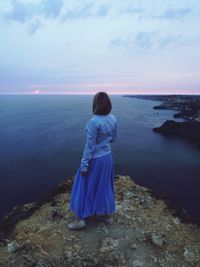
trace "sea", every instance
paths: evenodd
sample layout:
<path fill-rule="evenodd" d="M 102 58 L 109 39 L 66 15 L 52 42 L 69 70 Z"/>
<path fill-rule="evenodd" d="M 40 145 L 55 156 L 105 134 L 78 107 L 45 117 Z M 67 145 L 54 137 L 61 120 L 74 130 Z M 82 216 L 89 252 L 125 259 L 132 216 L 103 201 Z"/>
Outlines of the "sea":
<path fill-rule="evenodd" d="M 0 95 L 0 219 L 4 216 L 6 212 L 10 211 L 14 206 L 34 201 L 42 201 L 60 181 L 64 181 L 75 175 L 79 167 L 86 140 L 85 125 L 92 116 L 92 95 L 41 95 Z M 133 178 L 135 182 L 149 188 L 155 193 L 172 201 L 175 205 L 194 217 L 200 216 L 200 150 L 194 144 L 175 137 L 167 137 L 153 131 L 152 129 L 159 126 L 168 119 L 173 119 L 174 110 L 156 110 L 152 108 L 162 102 L 126 97 L 119 95 L 111 95 L 112 107 L 112 112 L 118 120 L 118 136 L 116 142 L 112 144 L 112 153 L 115 165 L 115 174 L 127 175 Z M 185 119 L 175 119 L 180 122 Z"/>

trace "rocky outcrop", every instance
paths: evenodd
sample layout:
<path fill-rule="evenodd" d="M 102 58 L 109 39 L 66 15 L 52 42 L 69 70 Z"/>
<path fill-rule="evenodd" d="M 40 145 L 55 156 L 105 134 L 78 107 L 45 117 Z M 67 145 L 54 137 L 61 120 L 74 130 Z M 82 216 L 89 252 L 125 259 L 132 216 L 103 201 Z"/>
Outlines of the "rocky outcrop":
<path fill-rule="evenodd" d="M 149 190 L 136 184 L 129 176 L 116 176 L 115 183 L 116 207 L 116 212 L 113 216 L 114 222 L 111 226 L 98 221 L 93 217 L 87 219 L 87 225 L 84 229 L 73 231 L 68 229 L 67 225 L 73 218 L 73 214 L 68 210 L 69 204 L 71 186 L 74 179 L 69 178 L 66 183 L 61 183 L 55 191 L 44 201 L 38 205 L 34 203 L 30 203 L 22 206 L 18 211 L 23 210 L 23 217 L 19 220 L 20 214 L 12 224 L 12 219 L 16 217 L 16 208 L 7 215 L 0 226 L 2 233 L 0 240 L 0 266 L 47 266 L 129 266 L 134 267 L 139 266 L 149 267 L 164 266 L 168 267 L 175 266 L 200 266 L 200 230 L 195 224 L 185 224 L 176 217 L 174 217 L 163 201 L 154 198 Z M 8 222 L 11 225 L 3 235 L 3 230 Z"/>
<path fill-rule="evenodd" d="M 146 99 L 156 101 L 162 101 L 162 103 L 158 105 L 153 107 L 155 109 L 159 109 L 163 110 L 167 109 L 180 111 L 174 114 L 174 118 L 182 118 L 191 120 L 200 121 L 200 96 L 198 95 L 131 95 L 127 95 L 127 97 L 132 97 L 140 99 Z"/>
<path fill-rule="evenodd" d="M 154 109 L 167 109 L 176 110 L 180 111 L 174 114 L 174 118 L 181 118 L 188 119 L 194 121 L 200 121 L 200 97 L 198 96 L 186 96 L 188 97 L 182 96 L 176 96 L 178 97 L 170 98 L 166 98 L 162 104 L 157 106 L 154 106 Z"/>
<path fill-rule="evenodd" d="M 165 135 L 172 136 L 177 136 L 182 137 L 196 143 L 200 149 L 200 122 L 195 121 L 189 122 L 177 122 L 173 120 L 168 120 L 162 124 L 164 125 L 159 126 L 161 127 L 157 127 L 153 128 L 154 131 Z"/>

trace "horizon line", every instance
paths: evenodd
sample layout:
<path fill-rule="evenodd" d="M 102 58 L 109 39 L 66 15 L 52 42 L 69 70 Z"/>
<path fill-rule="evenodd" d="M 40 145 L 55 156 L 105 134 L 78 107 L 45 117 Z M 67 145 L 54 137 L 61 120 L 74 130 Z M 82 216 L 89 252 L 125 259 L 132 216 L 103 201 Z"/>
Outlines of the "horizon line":
<path fill-rule="evenodd" d="M 51 92 L 45 93 L 35 93 L 27 92 L 23 93 L 19 92 L 11 93 L 1 93 L 0 91 L 0 95 L 95 95 L 96 93 L 97 92 L 91 93 L 73 93 L 49 93 Z M 200 96 L 200 93 L 130 93 L 132 92 L 128 93 L 124 92 L 125 93 L 106 93 L 109 95 L 141 95 L 193 95 Z"/>

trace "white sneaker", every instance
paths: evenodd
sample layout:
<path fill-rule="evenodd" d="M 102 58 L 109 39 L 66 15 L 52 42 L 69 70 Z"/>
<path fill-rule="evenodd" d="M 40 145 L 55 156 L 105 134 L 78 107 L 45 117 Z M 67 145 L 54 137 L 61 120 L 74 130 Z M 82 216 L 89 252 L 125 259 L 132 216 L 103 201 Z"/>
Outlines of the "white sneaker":
<path fill-rule="evenodd" d="M 72 230 L 74 230 L 82 228 L 86 226 L 86 224 L 84 220 L 80 219 L 77 219 L 72 222 L 68 224 L 68 228 Z"/>

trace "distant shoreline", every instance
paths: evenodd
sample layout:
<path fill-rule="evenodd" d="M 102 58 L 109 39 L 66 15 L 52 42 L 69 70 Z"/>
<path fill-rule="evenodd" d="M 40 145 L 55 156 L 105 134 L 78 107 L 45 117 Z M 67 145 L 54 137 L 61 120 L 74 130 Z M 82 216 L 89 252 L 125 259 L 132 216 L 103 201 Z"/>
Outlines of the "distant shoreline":
<path fill-rule="evenodd" d="M 163 102 L 161 104 L 153 107 L 153 109 L 166 110 L 173 110 L 178 112 L 174 114 L 174 118 L 182 118 L 187 120 L 187 122 L 177 122 L 174 120 L 168 120 L 163 123 L 160 127 L 156 127 L 151 130 L 161 134 L 169 136 L 175 136 L 183 138 L 192 142 L 196 144 L 200 149 L 200 95 L 135 95 L 124 95 L 122 96 L 127 97 L 148 100 L 159 101 Z"/>

